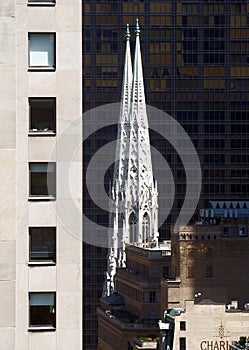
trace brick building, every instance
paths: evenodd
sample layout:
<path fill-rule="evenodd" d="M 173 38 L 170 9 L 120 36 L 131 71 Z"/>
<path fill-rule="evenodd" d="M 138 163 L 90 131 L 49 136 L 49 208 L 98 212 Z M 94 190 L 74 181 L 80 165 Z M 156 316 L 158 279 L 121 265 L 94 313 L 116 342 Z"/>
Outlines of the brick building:
<path fill-rule="evenodd" d="M 158 246 L 153 246 L 153 244 L 134 244 L 126 247 L 127 267 L 117 269 L 116 282 L 116 292 L 110 296 L 102 298 L 100 307 L 98 309 L 99 331 L 99 350 L 108 350 L 113 349 L 122 350 L 133 349 L 131 343 L 133 340 L 134 346 L 139 341 L 134 340 L 136 337 L 141 336 L 152 340 L 159 336 L 158 320 L 161 318 L 160 307 L 161 296 L 160 283 L 162 276 L 167 277 L 170 273 L 170 242 L 166 241 L 165 243 Z"/>

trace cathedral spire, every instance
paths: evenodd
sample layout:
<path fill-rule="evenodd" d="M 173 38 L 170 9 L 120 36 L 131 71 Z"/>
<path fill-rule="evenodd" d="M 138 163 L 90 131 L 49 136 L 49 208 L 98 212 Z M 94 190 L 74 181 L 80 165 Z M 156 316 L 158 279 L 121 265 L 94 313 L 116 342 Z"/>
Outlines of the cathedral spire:
<path fill-rule="evenodd" d="M 140 39 L 140 29 L 138 19 L 136 21 L 136 27 L 135 31 L 136 35 L 135 54 L 134 59 L 133 73 L 132 92 L 132 103 L 133 109 L 139 108 L 143 108 L 143 111 L 146 107 L 145 106 L 145 99 L 144 86 L 143 75 L 142 60 L 141 56 Z M 146 122 L 146 126 L 148 126 L 147 117 L 147 115 L 145 111 L 144 122 Z M 139 115 L 143 117 L 143 113 L 139 113 L 141 114 Z M 134 115 L 130 116 L 134 118 Z"/>
<path fill-rule="evenodd" d="M 135 30 L 136 36 L 139 36 L 140 30 L 139 25 L 139 21 L 137 17 L 136 22 L 136 29 Z"/>
<path fill-rule="evenodd" d="M 158 234 L 157 229 L 157 192 L 153 177 L 149 133 L 144 88 L 143 73 L 139 34 L 140 30 L 137 19 L 136 28 L 136 41 L 134 62 L 133 71 L 133 77 L 130 114 L 130 133 L 127 182 L 127 191 L 126 196 L 133 218 L 131 221 L 136 221 L 136 225 L 133 225 L 133 233 L 130 232 L 129 240 L 133 240 L 139 242 L 144 242 L 152 240 L 157 240 Z M 143 223 L 150 222 L 148 223 L 145 231 Z M 137 231 L 134 233 L 134 228 Z"/>
<path fill-rule="evenodd" d="M 126 33 L 126 48 L 123 75 L 122 93 L 121 96 L 120 112 L 118 128 L 118 132 L 116 149 L 115 162 L 114 175 L 113 182 L 118 181 L 120 191 L 122 189 L 127 176 L 126 172 L 127 164 L 127 149 L 129 137 L 129 115 L 131 94 L 132 82 L 133 75 L 132 72 L 132 68 L 130 48 L 130 35 L 129 24 L 127 24 Z"/>
<path fill-rule="evenodd" d="M 143 75 L 142 62 L 140 46 L 140 30 L 138 20 L 137 20 L 135 29 L 136 39 L 133 72 L 131 63 L 129 38 L 130 40 L 129 26 L 127 26 L 126 37 L 126 49 L 122 91 L 115 161 L 114 176 L 112 186 L 110 206 L 109 245 L 108 262 L 104 291 L 104 295 L 109 295 L 115 291 L 115 282 L 116 268 L 123 267 L 126 265 L 125 251 L 125 244 L 136 243 L 158 242 L 158 218 L 157 187 L 153 177 L 149 135 L 148 122 L 145 99 Z"/>

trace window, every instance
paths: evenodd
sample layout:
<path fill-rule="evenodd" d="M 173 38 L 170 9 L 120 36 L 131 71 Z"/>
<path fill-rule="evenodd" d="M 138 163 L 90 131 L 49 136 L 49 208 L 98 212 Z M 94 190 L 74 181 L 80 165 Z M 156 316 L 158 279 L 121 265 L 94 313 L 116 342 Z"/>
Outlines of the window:
<path fill-rule="evenodd" d="M 223 230 L 222 235 L 225 236 L 229 236 L 230 232 L 230 227 L 223 227 Z"/>
<path fill-rule="evenodd" d="M 29 128 L 31 133 L 43 132 L 41 133 L 51 132 L 55 133 L 56 117 L 56 102 L 55 98 L 30 98 L 29 101 L 30 126 Z"/>
<path fill-rule="evenodd" d="M 30 255 L 29 258 L 30 262 L 56 262 L 56 227 L 29 227 L 29 232 Z"/>
<path fill-rule="evenodd" d="M 30 327 L 51 327 L 56 328 L 56 313 L 55 296 L 55 292 L 30 292 L 29 295 L 29 308 L 30 314 L 29 312 L 30 317 L 29 322 Z"/>
<path fill-rule="evenodd" d="M 181 331 L 185 331 L 186 329 L 186 322 L 184 321 L 180 321 L 180 329 Z"/>
<path fill-rule="evenodd" d="M 147 242 L 149 238 L 150 232 L 150 222 L 149 217 L 147 213 L 145 213 L 143 217 L 142 224 L 142 236 L 143 242 Z"/>
<path fill-rule="evenodd" d="M 180 337 L 179 340 L 179 349 L 182 350 L 186 350 L 186 338 Z"/>
<path fill-rule="evenodd" d="M 136 240 L 136 232 L 137 220 L 136 215 L 132 212 L 130 215 L 129 219 L 130 233 L 130 242 L 135 242 Z"/>
<path fill-rule="evenodd" d="M 32 68 L 55 68 L 55 33 L 29 33 L 29 67 Z"/>
<path fill-rule="evenodd" d="M 47 163 L 43 162 L 45 163 L 30 163 L 29 165 L 30 179 L 30 197 L 35 196 L 42 196 L 55 198 L 56 194 L 56 168 L 55 163 Z"/>
<path fill-rule="evenodd" d="M 46 5 L 55 4 L 55 0 L 28 0 L 28 3 L 31 4 L 39 4 Z"/>
<path fill-rule="evenodd" d="M 246 228 L 244 227 L 239 227 L 238 232 L 238 236 L 242 237 L 240 236 L 246 236 Z"/>
<path fill-rule="evenodd" d="M 156 292 L 154 291 L 150 291 L 149 294 L 149 302 L 151 303 L 155 303 L 156 301 Z"/>

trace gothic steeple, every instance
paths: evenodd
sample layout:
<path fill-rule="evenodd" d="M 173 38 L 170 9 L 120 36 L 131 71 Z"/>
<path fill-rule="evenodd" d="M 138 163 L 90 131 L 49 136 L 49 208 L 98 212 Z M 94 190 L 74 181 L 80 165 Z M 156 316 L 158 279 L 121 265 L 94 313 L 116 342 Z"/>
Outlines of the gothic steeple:
<path fill-rule="evenodd" d="M 157 190 L 153 178 L 150 144 L 144 89 L 143 73 L 139 34 L 140 32 L 139 25 L 137 19 L 136 26 L 136 40 L 133 75 L 130 115 L 130 136 L 129 145 L 128 172 L 126 186 L 126 205 L 129 209 L 128 225 L 129 229 L 126 233 L 126 238 L 128 242 L 140 242 L 157 241 L 158 236 L 157 217 Z"/>
<path fill-rule="evenodd" d="M 117 181 L 118 183 L 119 190 L 123 190 L 124 183 L 127 177 L 126 168 L 127 170 L 127 148 L 129 136 L 129 129 L 130 131 L 129 122 L 130 124 L 129 115 L 130 105 L 133 73 L 132 75 L 132 67 L 130 49 L 130 37 L 129 24 L 127 24 L 126 35 L 126 49 L 123 76 L 122 92 L 121 97 L 120 112 L 118 128 L 118 132 L 116 148 L 115 161 L 114 174 L 113 183 Z"/>
<path fill-rule="evenodd" d="M 132 85 L 132 68 L 130 48 L 130 35 L 129 24 L 127 24 L 126 33 L 126 47 L 124 67 L 121 99 L 119 116 L 118 131 L 116 147 L 114 171 L 112 186 L 110 193 L 110 198 L 109 207 L 110 213 L 109 222 L 108 239 L 109 248 L 107 264 L 107 271 L 105 275 L 105 279 L 103 295 L 109 295 L 115 290 L 114 281 L 116 272 L 116 268 L 122 266 L 123 245 L 124 247 L 123 236 L 120 230 L 120 202 L 125 195 L 124 192 L 124 188 L 127 177 L 128 149 L 129 145 L 130 121 L 130 105 Z"/>
<path fill-rule="evenodd" d="M 140 30 L 137 19 L 136 26 L 136 40 L 133 73 L 131 64 L 129 38 L 129 27 L 127 27 L 126 42 L 126 50 L 122 91 L 118 133 L 113 184 L 112 185 L 110 211 L 109 243 L 108 266 L 103 294 L 110 295 L 115 289 L 115 281 L 116 267 L 125 267 L 125 245 L 133 242 L 144 243 L 152 241 L 157 243 L 158 239 L 158 219 L 157 186 L 153 178 L 147 113 L 146 108 L 144 88 L 142 63 L 139 34 Z"/>

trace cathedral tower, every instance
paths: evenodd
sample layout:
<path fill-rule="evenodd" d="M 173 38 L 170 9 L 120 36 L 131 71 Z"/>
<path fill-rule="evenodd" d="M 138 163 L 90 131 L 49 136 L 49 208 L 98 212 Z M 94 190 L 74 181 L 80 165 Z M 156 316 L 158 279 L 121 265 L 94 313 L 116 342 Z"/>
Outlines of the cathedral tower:
<path fill-rule="evenodd" d="M 140 243 L 153 242 L 158 243 L 158 214 L 157 185 L 153 178 L 148 122 L 145 99 L 142 64 L 139 33 L 140 33 L 139 25 L 137 19 L 135 34 L 136 32 L 136 40 L 133 73 L 132 72 L 130 53 L 130 41 L 129 27 L 127 24 L 126 43 L 126 49 L 119 122 L 114 175 L 111 191 L 110 206 L 109 248 L 108 261 L 104 294 L 109 295 L 115 291 L 115 276 L 117 267 L 125 267 L 125 245 L 136 242 Z"/>

